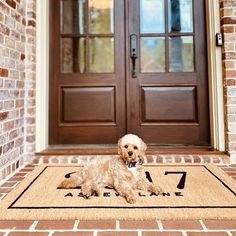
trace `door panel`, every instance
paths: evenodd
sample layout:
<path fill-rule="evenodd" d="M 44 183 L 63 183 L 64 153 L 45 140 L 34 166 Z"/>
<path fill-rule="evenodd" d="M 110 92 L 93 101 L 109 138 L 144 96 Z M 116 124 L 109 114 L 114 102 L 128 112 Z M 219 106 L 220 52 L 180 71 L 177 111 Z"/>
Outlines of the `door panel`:
<path fill-rule="evenodd" d="M 130 58 L 129 69 L 127 72 L 127 81 L 128 107 L 127 111 L 128 119 L 128 132 L 135 133 L 141 136 L 147 143 L 163 145 L 210 145 L 209 128 L 208 104 L 207 62 L 204 15 L 204 0 L 142 0 L 138 1 L 134 0 L 130 0 L 128 8 L 129 26 L 127 34 L 129 35 L 133 34 L 137 35 L 139 48 L 138 58 L 135 65 L 136 69 L 137 78 L 132 78 L 131 72 L 133 65 Z M 126 57 L 131 57 L 128 53 Z"/>
<path fill-rule="evenodd" d="M 87 124 L 88 125 L 92 123 L 99 125 L 98 123 L 106 123 L 111 122 L 114 126 L 115 118 L 115 87 L 81 87 L 77 88 L 62 88 L 62 108 L 61 106 L 62 113 L 62 117 L 61 122 L 71 122 L 75 123 L 78 122 L 78 126 L 83 124 L 83 125 Z"/>
<path fill-rule="evenodd" d="M 51 14 L 51 19 L 50 72 L 50 144 L 65 143 L 71 144 L 75 143 L 116 143 L 119 137 L 125 133 L 126 125 L 125 103 L 124 36 L 124 5 L 123 1 L 108 0 L 50 0 Z"/>
<path fill-rule="evenodd" d="M 163 122 L 173 123 L 182 122 L 191 122 L 196 124 L 197 120 L 197 115 L 196 98 L 195 100 L 196 94 L 196 87 L 173 87 L 167 86 L 165 87 L 142 87 L 142 95 L 141 100 L 143 101 L 142 106 L 142 124 L 145 122 L 150 122 L 154 123 Z"/>

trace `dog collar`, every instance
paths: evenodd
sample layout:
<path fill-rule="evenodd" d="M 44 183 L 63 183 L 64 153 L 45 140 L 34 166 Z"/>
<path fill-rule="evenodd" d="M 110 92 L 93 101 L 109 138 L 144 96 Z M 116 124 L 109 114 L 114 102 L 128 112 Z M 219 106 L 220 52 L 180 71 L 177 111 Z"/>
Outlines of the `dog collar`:
<path fill-rule="evenodd" d="M 125 163 L 125 165 L 129 168 L 137 167 L 138 165 L 142 165 L 143 163 L 141 159 L 140 159 L 136 162 L 130 162 L 126 160 Z"/>

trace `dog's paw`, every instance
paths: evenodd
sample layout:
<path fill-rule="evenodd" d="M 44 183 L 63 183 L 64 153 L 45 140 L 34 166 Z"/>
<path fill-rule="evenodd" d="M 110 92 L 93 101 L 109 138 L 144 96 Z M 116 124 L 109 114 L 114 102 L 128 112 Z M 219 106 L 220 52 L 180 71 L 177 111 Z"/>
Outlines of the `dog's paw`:
<path fill-rule="evenodd" d="M 163 192 L 162 188 L 158 186 L 151 184 L 150 186 L 149 184 L 148 191 L 149 192 L 154 193 L 158 195 L 159 194 Z"/>
<path fill-rule="evenodd" d="M 82 186 L 81 191 L 84 198 L 87 199 L 91 198 L 92 194 L 91 189 L 84 186 Z"/>
<path fill-rule="evenodd" d="M 157 186 L 154 185 L 152 191 L 153 193 L 158 194 L 162 193 L 163 191 L 161 187 Z"/>
<path fill-rule="evenodd" d="M 131 204 L 134 204 L 136 201 L 136 199 L 134 195 L 127 195 L 126 198 L 127 202 Z"/>

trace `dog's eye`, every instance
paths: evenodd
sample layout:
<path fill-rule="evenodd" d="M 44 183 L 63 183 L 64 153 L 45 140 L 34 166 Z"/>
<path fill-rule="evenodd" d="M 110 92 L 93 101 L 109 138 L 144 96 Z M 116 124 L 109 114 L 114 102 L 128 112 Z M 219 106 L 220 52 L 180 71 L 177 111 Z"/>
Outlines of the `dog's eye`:
<path fill-rule="evenodd" d="M 128 145 L 123 146 L 127 149 L 128 147 Z"/>
<path fill-rule="evenodd" d="M 134 149 L 138 149 L 138 147 L 136 146 L 134 146 Z"/>

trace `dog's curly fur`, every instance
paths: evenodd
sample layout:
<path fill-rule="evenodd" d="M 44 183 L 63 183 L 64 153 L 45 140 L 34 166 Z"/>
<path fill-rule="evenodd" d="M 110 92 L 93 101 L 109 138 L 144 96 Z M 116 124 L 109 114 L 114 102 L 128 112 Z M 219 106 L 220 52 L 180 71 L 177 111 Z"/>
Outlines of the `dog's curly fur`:
<path fill-rule="evenodd" d="M 156 194 L 160 193 L 161 189 L 148 181 L 145 176 L 142 165 L 142 160 L 144 156 L 147 147 L 145 143 L 137 136 L 132 134 L 127 134 L 118 141 L 118 151 L 119 157 L 103 160 L 95 160 L 91 161 L 88 165 L 84 166 L 81 171 L 74 174 L 68 179 L 66 179 L 60 183 L 59 188 L 74 188 L 80 185 L 82 193 L 85 198 L 90 198 L 95 191 L 99 196 L 103 187 L 111 187 L 113 188 L 130 203 L 135 203 L 136 199 L 134 192 L 135 189 L 143 190 L 156 193 Z"/>

